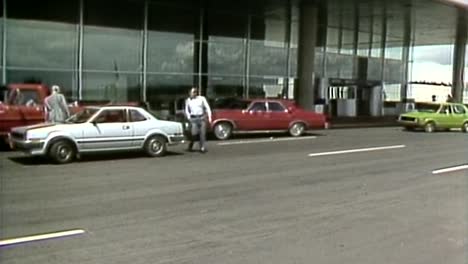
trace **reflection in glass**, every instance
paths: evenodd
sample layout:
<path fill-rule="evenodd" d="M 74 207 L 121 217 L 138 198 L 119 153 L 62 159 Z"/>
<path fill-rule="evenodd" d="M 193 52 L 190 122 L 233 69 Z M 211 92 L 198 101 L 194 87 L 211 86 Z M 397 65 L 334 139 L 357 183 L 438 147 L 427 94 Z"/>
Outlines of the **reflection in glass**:
<path fill-rule="evenodd" d="M 287 78 L 279 77 L 269 77 L 259 78 L 253 77 L 255 78 L 250 78 L 249 85 L 249 98 L 281 98 L 283 94 L 283 91 L 285 83 L 283 82 L 287 81 Z"/>
<path fill-rule="evenodd" d="M 352 55 L 354 52 L 354 31 L 350 30 L 344 30 L 342 31 L 343 37 L 342 44 L 340 52 L 341 54 L 345 54 Z"/>
<path fill-rule="evenodd" d="M 7 66 L 12 67 L 45 68 L 58 69 L 56 68 L 75 69 L 77 62 L 77 29 L 76 25 L 59 22 L 48 22 L 32 20 L 25 20 L 9 19 L 7 30 L 7 44 L 8 48 L 7 57 Z"/>
<path fill-rule="evenodd" d="M 383 97 L 385 101 L 398 101 L 400 100 L 400 96 L 401 84 L 385 84 L 383 92 Z"/>
<path fill-rule="evenodd" d="M 193 84 L 194 75 L 176 75 L 154 74 L 147 74 L 147 85 L 146 96 L 149 103 L 152 109 L 159 110 L 173 110 L 176 101 L 185 99 L 188 95 L 188 93 Z"/>
<path fill-rule="evenodd" d="M 371 51 L 371 57 L 380 57 L 382 52 L 381 45 L 382 39 L 381 35 L 375 34 L 373 34 L 372 46 Z"/>
<path fill-rule="evenodd" d="M 243 40 L 239 39 L 225 38 L 212 38 L 218 41 L 222 40 L 222 42 L 208 42 L 208 72 L 211 74 L 235 74 L 240 75 L 244 74 L 245 62 L 244 64 L 245 52 L 245 46 Z"/>
<path fill-rule="evenodd" d="M 244 96 L 244 91 L 243 78 L 239 77 L 219 76 L 209 76 L 208 81 L 207 98 L 228 97 L 240 97 Z"/>
<path fill-rule="evenodd" d="M 49 71 L 27 70 L 7 70 L 7 79 L 9 83 L 41 83 L 45 84 L 50 87 L 53 85 L 59 85 L 61 88 L 61 93 L 63 93 L 67 99 L 78 99 L 76 92 L 77 91 L 76 84 L 76 74 L 71 71 Z"/>
<path fill-rule="evenodd" d="M 185 9 L 161 5 L 151 4 L 149 9 L 148 26 L 148 72 L 192 73 L 194 70 L 194 42 L 199 29 L 198 13 L 197 10 Z"/>
<path fill-rule="evenodd" d="M 334 28 L 328 27 L 327 36 L 327 52 L 334 53 L 338 53 L 339 39 L 339 32 L 338 28 Z"/>
<path fill-rule="evenodd" d="M 331 54 L 326 54 L 326 63 L 327 76 L 331 78 L 337 78 L 350 79 L 354 77 L 354 56 L 345 55 Z"/>
<path fill-rule="evenodd" d="M 381 80 L 382 72 L 381 62 L 380 59 L 376 58 L 371 58 L 368 60 L 368 64 L 367 79 L 370 80 Z"/>
<path fill-rule="evenodd" d="M 298 49 L 296 48 L 291 48 L 290 51 L 290 76 L 297 76 L 298 64 Z"/>
<path fill-rule="evenodd" d="M 139 30 L 115 28 L 91 26 L 84 26 L 84 57 L 83 61 L 84 69 L 102 70 L 109 71 L 141 71 L 142 46 L 141 31 Z"/>
<path fill-rule="evenodd" d="M 166 32 L 148 31 L 148 72 L 186 73 L 192 73 L 194 70 L 194 37 L 195 36 L 181 33 L 170 33 Z"/>
<path fill-rule="evenodd" d="M 398 60 L 386 59 L 385 62 L 384 77 L 386 82 L 393 82 L 400 83 L 403 75 L 403 64 L 401 60 Z"/>
<path fill-rule="evenodd" d="M 109 73 L 102 73 L 84 72 L 83 77 L 83 88 L 82 95 L 84 100 L 108 100 L 116 102 L 139 101 L 141 84 L 141 75 L 137 74 Z"/>
<path fill-rule="evenodd" d="M 89 70 L 116 71 L 131 71 L 136 72 L 142 70 L 142 42 L 143 16 L 144 12 L 143 3 L 138 3 L 135 1 L 112 1 L 114 2 L 84 0 L 84 7 L 83 51 L 83 68 Z"/>
<path fill-rule="evenodd" d="M 286 75 L 287 55 L 287 49 L 283 47 L 283 43 L 269 43 L 269 45 L 263 41 L 252 41 L 250 48 L 251 52 L 250 61 L 250 75 Z"/>
<path fill-rule="evenodd" d="M 359 56 L 368 57 L 369 55 L 370 41 L 369 43 L 370 34 L 365 32 L 359 32 L 358 35 L 358 49 L 357 53 Z"/>

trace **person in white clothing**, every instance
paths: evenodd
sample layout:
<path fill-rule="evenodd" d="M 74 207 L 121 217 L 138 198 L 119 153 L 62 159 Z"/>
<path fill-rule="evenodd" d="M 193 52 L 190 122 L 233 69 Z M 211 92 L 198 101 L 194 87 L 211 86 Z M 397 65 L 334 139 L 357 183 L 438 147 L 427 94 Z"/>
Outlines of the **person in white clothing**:
<path fill-rule="evenodd" d="M 206 124 L 207 118 L 210 124 L 211 122 L 212 114 L 211 109 L 205 97 L 198 95 L 198 89 L 194 86 L 190 91 L 190 95 L 187 99 L 185 103 L 185 114 L 191 125 L 191 136 L 188 147 L 187 151 L 192 151 L 194 143 L 196 137 L 199 136 L 199 140 L 200 150 L 204 154 L 207 150 L 205 145 L 206 139 Z"/>
<path fill-rule="evenodd" d="M 70 111 L 69 111 L 65 97 L 60 92 L 59 86 L 55 85 L 52 88 L 52 94 L 45 98 L 45 114 L 46 112 L 45 120 L 49 122 L 54 122 L 63 123 L 70 115 Z"/>

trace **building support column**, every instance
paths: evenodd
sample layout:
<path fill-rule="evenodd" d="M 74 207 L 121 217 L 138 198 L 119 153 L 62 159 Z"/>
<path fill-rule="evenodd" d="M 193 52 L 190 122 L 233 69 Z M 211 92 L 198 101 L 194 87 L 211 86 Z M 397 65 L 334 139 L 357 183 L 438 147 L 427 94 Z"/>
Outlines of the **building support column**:
<path fill-rule="evenodd" d="M 315 77 L 314 70 L 315 52 L 317 37 L 317 25 L 318 7 L 313 3 L 304 1 L 301 3 L 300 14 L 299 33 L 298 62 L 298 86 L 295 90 L 295 99 L 299 105 L 305 109 L 312 110 L 314 109 L 315 94 Z"/>
<path fill-rule="evenodd" d="M 142 87 L 140 91 L 140 99 L 143 103 L 147 101 L 147 72 L 148 50 L 148 20 L 149 8 L 149 4 L 148 0 L 146 0 L 144 4 L 144 24 L 142 35 L 143 36 L 142 47 L 143 52 L 142 53 L 142 72 L 143 70 L 142 79 Z"/>
<path fill-rule="evenodd" d="M 458 12 L 455 44 L 453 58 L 454 58 L 453 63 L 452 89 L 452 96 L 455 102 L 463 102 L 463 97 L 464 85 L 465 81 L 464 78 L 465 62 L 467 39 L 467 29 L 468 31 L 467 22 L 467 18 L 468 12 L 460 8 Z"/>
<path fill-rule="evenodd" d="M 409 73 L 410 51 L 411 47 L 412 25 L 412 5 L 408 5 L 404 7 L 403 41 L 402 54 L 403 69 L 403 73 L 401 82 L 400 97 L 400 102 L 405 103 L 408 97 Z"/>
<path fill-rule="evenodd" d="M 6 60 L 7 40 L 7 18 L 6 20 L 7 14 L 7 10 L 6 12 L 7 6 L 7 1 L 3 0 L 3 5 L 2 24 L 3 24 L 2 29 L 2 62 L 1 60 L 2 68 L 2 78 L 3 82 L 2 85 L 4 85 L 7 83 L 6 80 Z"/>
<path fill-rule="evenodd" d="M 413 27 L 412 16 L 412 6 L 409 4 L 404 7 L 403 28 L 402 58 L 402 74 L 400 90 L 400 102 L 397 106 L 397 113 L 404 113 L 408 111 L 413 108 L 413 104 L 408 101 L 408 90 L 410 78 L 409 76 L 410 68 L 410 57 L 412 42 Z"/>

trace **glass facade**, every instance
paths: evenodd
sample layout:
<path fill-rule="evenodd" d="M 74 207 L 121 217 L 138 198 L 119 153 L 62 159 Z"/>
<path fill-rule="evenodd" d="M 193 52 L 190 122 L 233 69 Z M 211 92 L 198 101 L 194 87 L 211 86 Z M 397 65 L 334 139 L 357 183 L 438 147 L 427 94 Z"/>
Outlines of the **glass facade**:
<path fill-rule="evenodd" d="M 173 111 L 178 107 L 176 102 L 185 97 L 190 87 L 200 86 L 203 94 L 210 98 L 228 96 L 251 97 L 292 97 L 297 82 L 299 49 L 301 38 L 299 33 L 301 25 L 301 1 L 271 0 L 239 1 L 234 4 L 229 1 L 147 0 L 120 0 L 111 2 L 86 0 L 45 0 L 41 1 L 1 0 L 0 39 L 1 82 L 41 82 L 49 85 L 59 84 L 68 98 L 79 99 L 126 101 L 146 100 L 154 109 Z M 337 80 L 374 85 L 379 82 L 385 86 L 385 100 L 400 101 L 400 92 L 405 81 L 405 45 L 409 45 L 411 53 L 409 61 L 409 82 L 451 82 L 457 7 L 429 0 L 416 1 L 411 10 L 410 23 L 405 23 L 405 10 L 409 7 L 403 3 L 383 0 L 369 1 L 330 1 L 316 1 L 317 13 L 316 38 L 314 65 L 314 76 L 322 80 Z M 428 91 L 412 85 L 408 95 L 418 97 L 416 90 Z M 411 40 L 405 44 L 405 31 L 410 31 Z M 304 87 L 301 89 L 315 89 L 318 87 Z M 328 82 L 317 81 L 321 86 Z"/>

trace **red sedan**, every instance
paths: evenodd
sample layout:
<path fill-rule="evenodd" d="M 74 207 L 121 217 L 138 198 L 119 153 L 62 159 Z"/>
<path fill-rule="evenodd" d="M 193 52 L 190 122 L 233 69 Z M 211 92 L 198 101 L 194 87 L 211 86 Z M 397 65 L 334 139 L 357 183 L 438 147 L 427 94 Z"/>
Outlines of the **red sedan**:
<path fill-rule="evenodd" d="M 213 132 L 216 138 L 222 140 L 228 139 L 234 132 L 276 132 L 287 131 L 292 136 L 301 136 L 307 129 L 320 129 L 328 127 L 327 119 L 325 115 L 305 110 L 299 107 L 292 100 L 268 99 L 260 99 L 256 100 L 237 100 L 225 105 L 225 108 L 221 109 L 215 107 L 212 120 L 212 126 Z"/>

